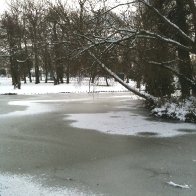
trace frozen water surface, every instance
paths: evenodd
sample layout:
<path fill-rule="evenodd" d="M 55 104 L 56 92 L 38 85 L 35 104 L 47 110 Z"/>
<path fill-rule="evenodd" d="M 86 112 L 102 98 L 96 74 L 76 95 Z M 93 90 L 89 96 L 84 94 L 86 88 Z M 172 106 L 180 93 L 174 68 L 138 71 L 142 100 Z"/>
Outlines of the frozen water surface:
<path fill-rule="evenodd" d="M 20 111 L 16 111 L 6 114 L 2 114 L 0 117 L 13 117 L 27 115 L 32 115 L 44 113 L 55 111 L 53 110 L 55 109 L 46 104 L 42 104 L 45 103 L 51 103 L 66 102 L 83 101 L 90 100 L 88 99 L 69 99 L 67 100 L 28 100 L 16 101 L 12 101 L 8 102 L 8 105 L 19 106 L 24 106 L 27 108 L 24 110 Z"/>
<path fill-rule="evenodd" d="M 121 106 L 117 106 L 118 110 L 119 109 L 123 111 L 113 111 L 105 113 L 84 113 L 68 114 L 69 116 L 63 119 L 73 121 L 71 124 L 73 127 L 87 129 L 96 130 L 107 134 L 126 135 L 158 137 L 172 137 L 181 135 L 186 134 L 192 134 L 196 133 L 196 125 L 192 123 L 174 122 L 170 122 L 160 121 L 156 119 L 149 120 L 147 116 L 136 114 L 131 110 L 127 111 L 125 110 L 129 107 L 133 109 L 136 106 L 132 105 L 123 105 L 123 102 L 128 102 L 128 95 L 115 95 L 110 97 L 110 103 L 114 98 L 119 98 L 122 102 Z M 91 108 L 92 100 L 92 96 L 87 98 L 67 99 L 57 99 L 51 100 L 47 99 L 33 100 L 11 101 L 7 104 L 17 106 L 24 106 L 27 108 L 21 111 L 16 111 L 6 114 L 2 114 L 1 117 L 12 117 L 26 115 L 33 115 L 42 113 L 46 113 L 55 111 L 55 108 L 51 106 L 51 103 L 61 103 L 82 102 L 82 103 L 86 102 Z M 129 96 L 135 100 L 135 97 Z"/>
<path fill-rule="evenodd" d="M 75 121 L 71 123 L 74 127 L 86 129 L 93 129 L 104 133 L 122 135 L 138 135 L 162 137 L 172 137 L 188 133 L 186 130 L 193 130 L 189 133 L 196 133 L 196 124 L 182 123 L 167 122 L 157 121 L 153 121 L 146 118 L 148 117 L 138 115 L 134 115 L 130 112 L 120 112 L 116 112 L 101 113 L 81 114 L 71 114 L 67 119 Z"/>
<path fill-rule="evenodd" d="M 76 188 L 66 188 L 52 187 L 48 187 L 44 186 L 32 177 L 31 176 L 17 175 L 4 174 L 0 174 L 0 195 L 3 196 L 42 196 L 40 195 L 47 196 L 95 196 L 95 194 L 89 191 L 83 192 Z"/>
<path fill-rule="evenodd" d="M 0 106 L 1 106 L 0 120 L 1 124 L 0 129 L 0 196 L 29 196 L 45 196 L 58 195 L 73 196 L 88 195 L 127 196 L 133 195 L 158 196 L 172 195 L 173 196 L 195 196 L 196 191 L 195 154 L 196 139 L 195 130 L 195 124 L 183 123 L 165 122 L 149 117 L 148 113 L 143 107 L 141 101 L 129 99 L 130 94 L 126 93 L 113 94 L 97 94 L 93 96 L 88 94 L 68 94 L 25 96 L 1 96 Z M 184 137 L 170 137 L 182 135 Z M 134 135 L 132 138 L 125 135 Z M 85 128 L 82 130 L 74 127 Z M 107 134 L 101 134 L 96 131 L 102 132 Z"/>

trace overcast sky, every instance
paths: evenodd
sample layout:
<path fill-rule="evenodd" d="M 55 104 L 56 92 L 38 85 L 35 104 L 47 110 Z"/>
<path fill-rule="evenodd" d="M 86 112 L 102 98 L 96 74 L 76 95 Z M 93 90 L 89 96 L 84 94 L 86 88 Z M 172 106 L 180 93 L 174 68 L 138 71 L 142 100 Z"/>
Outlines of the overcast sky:
<path fill-rule="evenodd" d="M 7 3 L 5 3 L 10 1 L 8 0 L 0 0 L 0 13 L 1 13 L 6 10 L 7 6 Z M 108 0 L 106 1 L 107 3 L 106 4 L 111 7 L 117 4 L 116 1 L 118 2 L 122 2 L 121 3 L 126 1 L 128 0 Z M 74 1 L 78 1 L 76 0 L 67 0 L 69 3 L 70 1 L 73 6 L 73 3 L 75 8 L 75 6 Z M 51 0 L 54 1 L 55 3 L 55 0 Z"/>
<path fill-rule="evenodd" d="M 2 13 L 6 8 L 6 0 L 0 0 L 0 12 Z"/>

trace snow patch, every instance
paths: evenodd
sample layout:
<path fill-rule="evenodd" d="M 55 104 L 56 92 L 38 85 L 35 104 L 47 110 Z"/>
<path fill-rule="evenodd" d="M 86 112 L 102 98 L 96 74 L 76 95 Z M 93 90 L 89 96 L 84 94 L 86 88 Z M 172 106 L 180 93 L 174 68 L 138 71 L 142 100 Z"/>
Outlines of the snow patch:
<path fill-rule="evenodd" d="M 172 137 L 187 134 L 186 130 L 194 129 L 195 131 L 191 132 L 192 134 L 196 132 L 195 127 L 195 124 L 187 123 L 173 123 L 169 122 L 153 121 L 148 119 L 144 116 L 133 114 L 135 113 L 120 111 L 121 112 L 116 112 L 100 113 L 91 113 L 85 114 L 87 113 L 77 114 L 70 114 L 70 116 L 66 117 L 65 120 L 69 120 L 74 121 L 70 124 L 74 127 L 78 128 L 96 130 L 107 134 L 126 135 L 142 136 L 155 137 Z"/>
<path fill-rule="evenodd" d="M 186 189 L 190 189 L 191 187 L 191 186 L 186 184 L 182 185 L 174 183 L 174 182 L 171 181 L 166 183 L 174 187 L 179 188 Z"/>
<path fill-rule="evenodd" d="M 162 105 L 159 107 L 154 108 L 152 111 L 153 114 L 155 114 L 155 116 L 169 118 L 178 120 L 183 121 L 195 122 L 196 120 L 196 100 L 194 97 L 190 97 L 190 98 L 183 101 L 179 101 L 175 103 L 176 102 L 167 102 Z"/>
<path fill-rule="evenodd" d="M 14 175 L 4 174 L 3 176 L 1 173 L 0 178 L 0 195 L 3 196 L 30 196 L 41 196 L 39 195 L 46 196 L 93 196 L 97 195 L 95 194 L 90 191 L 86 191 L 80 190 L 77 188 L 69 188 L 63 187 L 65 188 L 55 187 L 46 187 L 41 184 L 34 179 L 34 178 L 30 176 Z"/>
<path fill-rule="evenodd" d="M 5 117 L 13 117 L 27 115 L 34 115 L 44 113 L 51 112 L 55 110 L 55 108 L 52 108 L 50 105 L 46 104 L 41 104 L 44 103 L 50 103 L 67 102 L 83 101 L 87 101 L 91 99 L 89 98 L 82 98 L 78 99 L 73 99 L 55 100 L 32 100 L 12 101 L 8 102 L 8 105 L 21 106 L 23 106 L 28 107 L 24 110 L 20 111 L 16 111 L 6 114 L 2 114 L 1 113 L 0 118 Z"/>
<path fill-rule="evenodd" d="M 46 105 L 38 103 L 36 103 L 32 101 L 12 101 L 7 104 L 12 105 L 19 106 L 23 106 L 28 107 L 24 110 L 11 112 L 6 114 L 2 114 L 1 113 L 0 118 L 7 117 L 12 117 L 28 115 L 34 115 L 43 113 L 50 112 L 53 110 Z"/>

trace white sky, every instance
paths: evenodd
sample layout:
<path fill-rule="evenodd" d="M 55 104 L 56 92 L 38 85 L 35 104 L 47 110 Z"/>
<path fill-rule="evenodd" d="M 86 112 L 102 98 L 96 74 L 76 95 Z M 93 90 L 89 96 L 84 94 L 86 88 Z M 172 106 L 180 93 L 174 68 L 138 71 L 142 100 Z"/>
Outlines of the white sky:
<path fill-rule="evenodd" d="M 6 0 L 0 0 L 0 12 L 1 14 L 4 10 L 5 12 L 6 6 Z"/>
<path fill-rule="evenodd" d="M 122 3 L 128 1 L 126 0 L 106 0 L 106 5 L 109 5 L 107 6 L 112 7 L 116 5 L 118 1 L 119 4 L 119 2 Z M 0 13 L 2 13 L 8 8 L 7 6 L 7 2 L 9 2 L 9 0 L 0 0 Z M 70 2 L 70 5 L 71 3 L 73 7 L 76 7 L 76 3 L 73 3 L 76 1 L 77 3 L 77 0 L 65 0 L 63 1 L 67 2 L 65 1 Z M 96 2 L 96 0 L 92 0 L 92 2 Z M 51 0 L 55 2 L 57 0 Z"/>

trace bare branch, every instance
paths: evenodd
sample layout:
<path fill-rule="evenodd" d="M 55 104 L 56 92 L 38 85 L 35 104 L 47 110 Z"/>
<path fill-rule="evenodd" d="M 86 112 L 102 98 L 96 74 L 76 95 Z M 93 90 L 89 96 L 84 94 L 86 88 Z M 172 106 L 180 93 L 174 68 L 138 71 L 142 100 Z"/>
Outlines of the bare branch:
<path fill-rule="evenodd" d="M 135 1 L 128 2 L 124 3 L 121 3 L 117 5 L 112 7 L 112 8 L 109 9 L 102 13 L 105 14 L 106 14 L 111 11 L 119 7 L 128 5 L 132 4 L 137 3 L 137 0 Z"/>
<path fill-rule="evenodd" d="M 174 29 L 186 40 L 188 40 L 186 41 L 192 45 L 193 43 L 194 45 L 194 41 L 181 29 L 174 23 L 172 22 L 158 11 L 157 9 L 148 3 L 146 2 L 148 1 L 141 0 L 137 0 L 140 2 L 144 4 L 149 8 L 160 17 L 163 21 Z"/>
<path fill-rule="evenodd" d="M 168 64 L 170 64 L 175 61 L 164 62 L 160 62 L 150 61 L 147 63 L 160 66 L 170 71 L 177 76 L 181 78 L 182 78 L 193 87 L 196 88 L 196 82 L 193 80 L 180 73 L 176 70 L 168 66 Z"/>
<path fill-rule="evenodd" d="M 160 17 L 165 23 L 171 27 L 183 37 L 189 44 L 194 45 L 194 40 L 190 39 L 192 38 L 190 37 L 181 29 L 174 23 L 172 22 L 166 17 L 159 12 L 156 8 L 151 5 L 146 1 L 142 0 L 136 0 L 138 1 L 133 1 L 125 3 L 122 3 L 115 6 L 111 8 L 102 14 L 105 14 L 116 8 L 121 6 L 133 4 L 139 2 L 143 3 L 145 5 Z M 193 1 L 194 0 L 189 0 L 189 2 L 192 6 L 191 8 L 195 18 L 196 18 L 196 12 L 195 5 Z M 196 19 L 194 20 L 195 22 L 196 20 Z"/>
<path fill-rule="evenodd" d="M 196 41 L 196 8 L 195 1 L 193 0 L 188 0 L 188 3 L 193 16 L 194 30 L 195 30 L 194 34 L 195 32 L 195 43 Z"/>
<path fill-rule="evenodd" d="M 19 63 L 23 63 L 27 62 L 28 58 L 24 60 L 17 60 L 19 59 L 15 60 Z"/>
<path fill-rule="evenodd" d="M 169 38 L 167 38 L 156 33 L 155 33 L 148 31 L 143 30 L 139 32 L 138 31 L 137 37 L 140 38 L 159 39 L 157 40 L 163 41 L 169 44 L 171 44 L 178 47 L 190 52 L 191 51 L 194 49 L 190 47 L 188 47 L 184 45 L 179 42 Z M 147 36 L 149 37 L 146 37 Z"/>
<path fill-rule="evenodd" d="M 82 36 L 90 42 L 93 44 L 89 46 L 84 50 L 87 50 L 93 47 L 94 47 L 105 44 L 119 44 L 125 41 L 130 40 L 137 38 L 144 38 L 153 39 L 157 39 L 161 41 L 163 41 L 169 44 L 171 44 L 175 46 L 183 49 L 190 52 L 193 50 L 191 47 L 188 47 L 172 39 L 164 37 L 156 33 L 155 33 L 148 31 L 143 30 L 141 31 L 128 30 L 122 29 L 124 30 L 119 30 L 119 32 L 122 31 L 126 31 L 130 33 L 122 38 L 114 38 L 116 39 L 108 38 L 103 39 L 100 41 L 94 41 L 87 37 L 83 35 L 79 35 Z M 117 32 L 114 34 L 115 35 Z"/>

